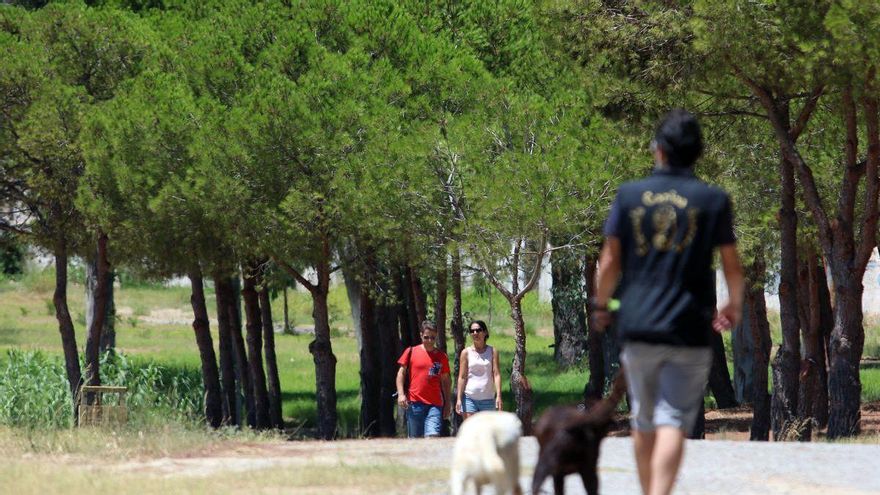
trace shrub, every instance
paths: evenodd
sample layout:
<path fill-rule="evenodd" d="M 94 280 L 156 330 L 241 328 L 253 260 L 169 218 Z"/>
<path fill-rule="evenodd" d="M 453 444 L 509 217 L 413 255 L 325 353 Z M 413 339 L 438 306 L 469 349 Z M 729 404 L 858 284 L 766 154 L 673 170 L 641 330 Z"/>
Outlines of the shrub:
<path fill-rule="evenodd" d="M 102 355 L 101 362 L 102 383 L 128 387 L 127 399 L 130 423 L 136 426 L 169 421 L 196 422 L 201 420 L 203 405 L 203 390 L 199 370 L 190 368 L 160 365 L 153 362 L 132 359 L 123 354 L 110 351 Z M 33 428 L 66 428 L 73 425 L 73 408 L 63 363 L 60 357 L 49 357 L 39 351 L 26 351 L 9 349 L 2 363 L 2 372 L 0 376 L 0 425 Z"/>

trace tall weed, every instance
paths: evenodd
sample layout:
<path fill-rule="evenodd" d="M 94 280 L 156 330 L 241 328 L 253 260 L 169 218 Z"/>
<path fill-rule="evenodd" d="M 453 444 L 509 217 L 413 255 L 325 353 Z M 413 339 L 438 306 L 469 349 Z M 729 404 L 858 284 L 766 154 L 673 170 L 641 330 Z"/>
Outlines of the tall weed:
<path fill-rule="evenodd" d="M 25 351 L 10 348 L 2 364 L 3 371 L 0 375 L 0 424 L 11 426 L 33 428 L 62 428 L 71 426 L 73 421 L 73 405 L 70 395 L 64 367 L 57 358 L 51 358 L 38 351 Z"/>
<path fill-rule="evenodd" d="M 102 384 L 128 387 L 127 399 L 130 425 L 137 427 L 164 423 L 170 420 L 187 423 L 198 423 L 203 406 L 203 396 L 201 378 L 197 369 L 158 364 L 151 361 L 134 360 L 123 354 L 110 351 L 101 356 Z M 0 377 L 0 425 L 33 428 L 67 428 L 73 425 L 73 409 L 63 363 L 60 357 L 51 357 L 41 352 L 10 349 L 2 361 Z"/>

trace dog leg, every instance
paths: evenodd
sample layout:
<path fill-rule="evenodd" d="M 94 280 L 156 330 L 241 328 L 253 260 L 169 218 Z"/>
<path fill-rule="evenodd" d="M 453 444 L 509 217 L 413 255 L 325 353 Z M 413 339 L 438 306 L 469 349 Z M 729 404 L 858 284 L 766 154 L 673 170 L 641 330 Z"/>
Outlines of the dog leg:
<path fill-rule="evenodd" d="M 453 469 L 450 479 L 450 495 L 463 495 L 466 491 L 466 484 L 469 479 L 460 472 L 458 472 L 462 469 Z"/>
<path fill-rule="evenodd" d="M 521 489 L 519 484 L 520 466 L 518 443 L 514 443 L 501 448 L 499 453 L 505 465 L 505 472 L 502 474 L 505 481 L 505 493 L 511 493 L 515 495 L 521 495 Z M 499 489 L 498 493 L 501 493 Z"/>
<path fill-rule="evenodd" d="M 589 466 L 582 469 L 580 473 L 586 491 L 588 495 L 598 495 L 598 478 L 595 466 Z"/>
<path fill-rule="evenodd" d="M 539 456 L 533 475 L 532 486 L 532 495 L 538 495 L 541 491 L 541 487 L 548 476 L 555 471 L 555 461 L 552 459 L 553 455 L 548 454 L 547 449 L 542 449 Z"/>
<path fill-rule="evenodd" d="M 554 474 L 553 478 L 555 495 L 563 495 L 565 492 L 564 488 L 565 476 L 558 474 Z"/>

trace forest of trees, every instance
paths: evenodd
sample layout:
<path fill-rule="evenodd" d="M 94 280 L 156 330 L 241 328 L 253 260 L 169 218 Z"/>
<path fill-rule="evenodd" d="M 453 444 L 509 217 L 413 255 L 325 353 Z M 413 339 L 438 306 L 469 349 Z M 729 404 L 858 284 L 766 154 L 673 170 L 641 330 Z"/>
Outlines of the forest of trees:
<path fill-rule="evenodd" d="M 745 324 L 734 334 L 735 354 L 752 378 L 747 400 L 755 408 L 751 438 L 810 437 L 809 423 L 825 426 L 831 439 L 858 434 L 864 332 L 861 281 L 877 238 L 880 147 L 876 61 L 880 52 L 880 11 L 873 2 L 700 0 L 673 2 L 599 0 L 460 2 L 420 0 L 199 1 L 167 0 L 7 1 L 0 10 L 0 230 L 55 257 L 56 285 L 53 299 L 72 397 L 83 383 L 99 384 L 99 357 L 114 269 L 123 268 L 153 277 L 187 276 L 192 286 L 193 325 L 205 390 L 205 420 L 209 425 L 242 424 L 268 429 L 282 426 L 268 292 L 284 276 L 295 280 L 312 297 L 318 435 L 329 440 L 337 433 L 335 371 L 327 298 L 333 272 L 342 272 L 358 315 L 363 435 L 393 435 L 395 359 L 417 336 L 418 321 L 436 319 L 443 349 L 450 335 L 456 357 L 463 347 L 462 274 L 480 274 L 507 302 L 516 343 L 510 382 L 518 415 L 531 425 L 532 392 L 529 386 L 522 299 L 533 287 L 545 257 L 552 263 L 555 351 L 560 367 L 588 360 L 591 371 L 587 394 L 602 393 L 602 336 L 589 326 L 586 310 L 604 218 L 618 184 L 650 171 L 648 143 L 654 121 L 672 107 L 688 107 L 703 121 L 708 148 L 697 174 L 731 191 L 749 281 Z M 86 259 L 93 268 L 92 313 L 86 333 L 84 370 L 66 294 L 70 257 Z M 763 287 L 778 277 L 782 339 L 773 360 Z M 218 355 L 214 351 L 204 290 L 207 278 L 217 297 Z M 235 404 L 238 393 L 246 397 L 243 416 Z"/>

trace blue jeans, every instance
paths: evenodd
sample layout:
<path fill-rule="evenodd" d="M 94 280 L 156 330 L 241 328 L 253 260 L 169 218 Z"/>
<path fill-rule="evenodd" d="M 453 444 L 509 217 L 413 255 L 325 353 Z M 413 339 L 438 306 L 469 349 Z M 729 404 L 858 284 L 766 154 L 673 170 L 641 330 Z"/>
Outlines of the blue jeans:
<path fill-rule="evenodd" d="M 483 411 L 496 411 L 495 403 L 495 399 L 476 400 L 472 399 L 465 394 L 463 402 L 463 412 L 468 413 L 475 413 Z"/>
<path fill-rule="evenodd" d="M 410 438 L 431 437 L 435 437 L 440 435 L 442 415 L 442 409 L 438 406 L 416 402 L 412 402 L 406 412 L 408 435 Z"/>

